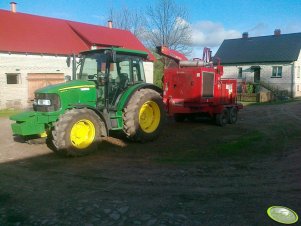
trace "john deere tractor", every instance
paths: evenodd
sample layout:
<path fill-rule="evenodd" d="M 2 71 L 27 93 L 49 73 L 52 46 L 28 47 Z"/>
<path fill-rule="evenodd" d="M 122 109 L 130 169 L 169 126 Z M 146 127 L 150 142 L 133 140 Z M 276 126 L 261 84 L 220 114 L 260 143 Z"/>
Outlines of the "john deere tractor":
<path fill-rule="evenodd" d="M 77 64 L 73 57 L 73 80 L 68 82 L 49 86 L 39 89 L 35 91 L 35 99 L 33 105 L 33 111 L 21 113 L 10 118 L 15 121 L 12 125 L 13 134 L 27 139 L 36 135 L 47 136 L 47 140 L 52 144 L 55 152 L 70 156 L 77 156 L 86 154 L 97 147 L 103 137 L 108 136 L 110 130 L 122 130 L 129 139 L 140 142 L 145 142 L 155 139 L 160 133 L 164 119 L 164 111 L 160 88 L 157 87 L 152 84 L 145 83 L 145 78 L 143 65 L 143 61 L 147 56 L 146 52 L 132 50 L 120 48 L 104 48 L 81 53 L 81 58 Z M 79 74 L 75 73 L 77 65 L 79 68 Z"/>

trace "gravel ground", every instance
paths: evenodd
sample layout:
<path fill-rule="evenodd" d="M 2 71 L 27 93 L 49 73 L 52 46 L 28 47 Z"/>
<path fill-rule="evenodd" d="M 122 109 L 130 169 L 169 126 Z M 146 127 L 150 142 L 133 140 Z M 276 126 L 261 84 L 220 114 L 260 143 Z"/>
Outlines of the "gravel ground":
<path fill-rule="evenodd" d="M 160 226 L 177 225 L 181 226 L 216 225 L 279 225 L 267 217 L 266 212 L 267 208 L 273 205 L 282 205 L 292 208 L 301 216 L 301 102 L 293 102 L 288 104 L 253 106 L 247 107 L 240 112 L 237 124 L 220 128 L 208 122 L 186 122 L 177 124 L 171 121 L 167 122 L 164 131 L 158 140 L 144 144 L 131 143 L 119 135 L 108 138 L 99 151 L 81 158 L 64 158 L 56 155 L 43 144 L 31 145 L 14 141 L 10 128 L 10 121 L 6 118 L 0 118 L 1 137 L 0 138 L 0 225 L 125 225 Z"/>

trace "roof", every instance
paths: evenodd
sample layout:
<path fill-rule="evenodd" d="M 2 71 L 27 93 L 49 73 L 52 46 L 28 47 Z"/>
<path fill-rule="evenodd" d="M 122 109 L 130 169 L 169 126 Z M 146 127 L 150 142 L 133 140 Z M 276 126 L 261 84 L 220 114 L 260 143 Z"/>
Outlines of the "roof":
<path fill-rule="evenodd" d="M 96 50 L 83 51 L 82 54 L 93 53 L 103 52 L 107 50 L 112 50 L 118 53 L 126 55 L 134 55 L 139 56 L 145 58 L 147 58 L 148 54 L 147 52 L 143 51 L 136 50 L 123 48 L 113 47 L 101 47 L 103 48 L 94 49 Z"/>
<path fill-rule="evenodd" d="M 151 53 L 130 31 L 112 28 L 77 22 L 53 18 L 39 16 L 21 13 L 14 13 L 10 11 L 0 10 L 0 52 L 30 53 L 37 54 L 63 55 L 76 54 L 82 51 L 90 50 L 92 46 L 103 47 L 113 46 L 148 52 L 150 61 L 155 59 Z"/>
<path fill-rule="evenodd" d="M 220 58 L 222 64 L 230 64 L 253 63 L 278 62 L 292 62 L 298 59 L 301 47 L 301 33 L 293 33 L 291 34 L 286 34 L 266 36 L 245 38 L 224 40 L 220 47 L 215 55 L 215 58 Z"/>
<path fill-rule="evenodd" d="M 158 46 L 156 47 L 157 49 L 157 53 L 161 54 L 176 61 L 177 62 L 183 60 L 183 61 L 188 60 L 186 56 L 183 54 L 175 50 L 169 49 L 168 47 L 164 46 Z"/>

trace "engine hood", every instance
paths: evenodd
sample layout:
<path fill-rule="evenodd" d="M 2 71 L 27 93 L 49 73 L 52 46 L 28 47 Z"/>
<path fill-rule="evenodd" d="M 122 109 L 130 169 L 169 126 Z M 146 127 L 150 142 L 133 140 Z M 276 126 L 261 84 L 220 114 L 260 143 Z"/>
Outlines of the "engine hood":
<path fill-rule="evenodd" d="M 86 89 L 95 88 L 96 85 L 95 84 L 93 81 L 75 80 L 74 81 L 70 81 L 66 83 L 61 83 L 53 85 L 50 85 L 39 89 L 34 92 L 36 93 L 59 93 L 69 91 L 73 89 Z"/>

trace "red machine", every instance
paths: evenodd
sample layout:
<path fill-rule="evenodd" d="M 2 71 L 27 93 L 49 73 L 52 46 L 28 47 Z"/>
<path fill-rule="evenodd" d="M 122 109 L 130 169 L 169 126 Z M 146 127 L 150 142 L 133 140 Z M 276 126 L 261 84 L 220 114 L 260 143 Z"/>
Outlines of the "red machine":
<path fill-rule="evenodd" d="M 203 54 L 203 59 L 196 58 L 189 62 L 185 56 L 173 50 L 170 50 L 166 47 L 158 47 L 158 51 L 163 55 L 174 60 L 179 66 L 175 68 L 167 68 L 164 70 L 163 91 L 163 100 L 165 104 L 168 115 L 174 117 L 176 121 L 183 121 L 187 118 L 192 118 L 196 116 L 205 114 L 211 117 L 215 117 L 217 125 L 223 126 L 228 123 L 234 124 L 237 120 L 237 115 L 239 110 L 242 109 L 242 105 L 236 102 L 237 88 L 237 82 L 233 79 L 222 79 L 223 71 L 223 67 L 219 63 L 215 68 L 211 61 L 211 50 L 205 47 Z"/>

